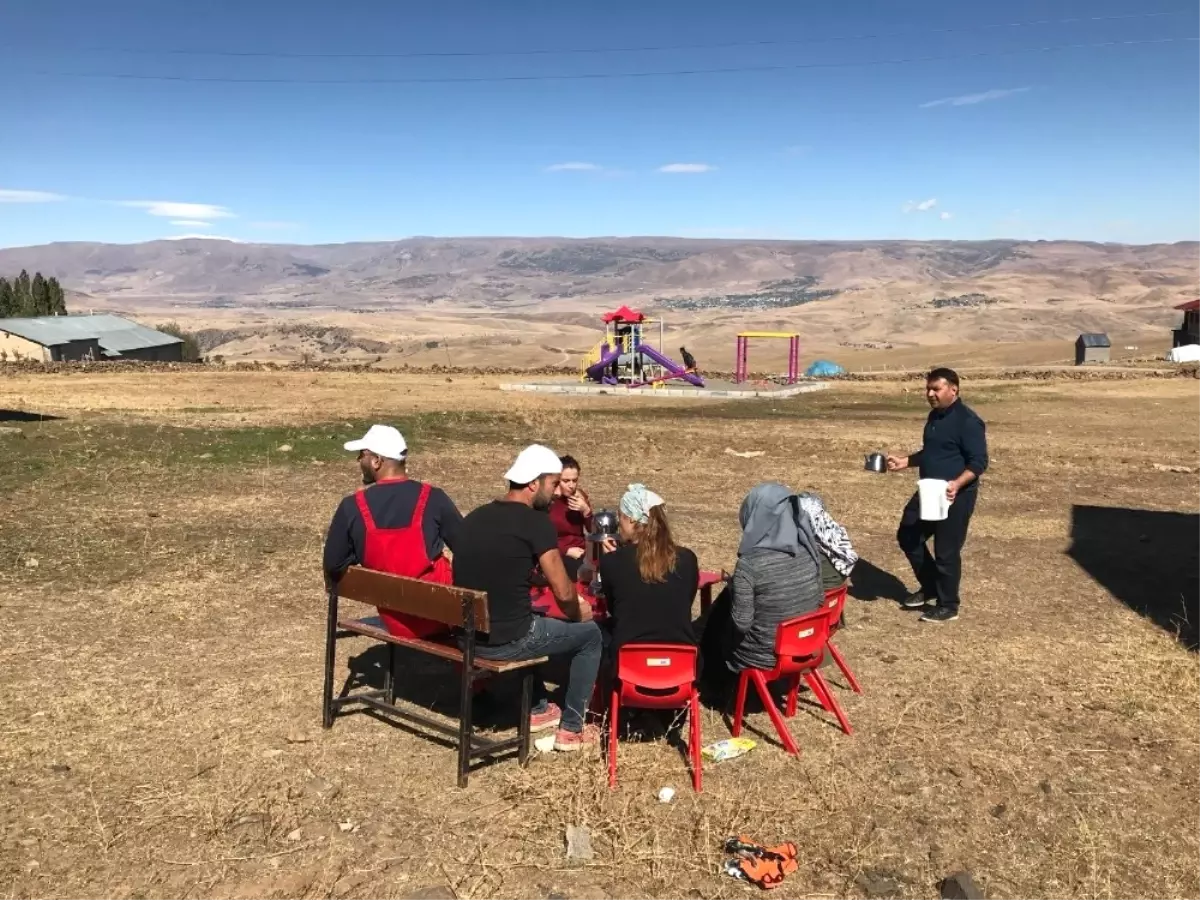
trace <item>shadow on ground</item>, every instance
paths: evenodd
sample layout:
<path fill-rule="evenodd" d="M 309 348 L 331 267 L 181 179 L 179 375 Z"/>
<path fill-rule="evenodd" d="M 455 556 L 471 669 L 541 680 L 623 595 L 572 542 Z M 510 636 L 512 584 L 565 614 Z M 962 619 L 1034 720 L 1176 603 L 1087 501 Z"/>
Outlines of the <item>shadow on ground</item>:
<path fill-rule="evenodd" d="M 851 584 L 848 591 L 849 596 L 862 600 L 871 601 L 881 599 L 888 599 L 898 602 L 904 599 L 909 591 L 902 579 L 889 572 L 879 568 L 866 559 L 861 559 L 856 563 L 851 576 Z"/>
<path fill-rule="evenodd" d="M 20 410 L 0 409 L 0 422 L 33 422 L 54 421 L 61 420 L 63 417 Z"/>
<path fill-rule="evenodd" d="M 1077 505 L 1072 508 L 1072 544 L 1066 553 L 1086 572 L 1115 598 L 1173 635 L 1186 647 L 1195 651 L 1198 645 L 1198 597 L 1200 593 L 1200 514 Z"/>

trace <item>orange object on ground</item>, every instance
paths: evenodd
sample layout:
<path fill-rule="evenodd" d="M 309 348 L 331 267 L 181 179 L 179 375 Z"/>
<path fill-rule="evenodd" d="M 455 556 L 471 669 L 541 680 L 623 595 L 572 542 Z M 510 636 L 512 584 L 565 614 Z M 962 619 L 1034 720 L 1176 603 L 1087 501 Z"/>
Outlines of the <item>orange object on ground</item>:
<path fill-rule="evenodd" d="M 735 855 L 727 861 L 725 868 L 726 873 L 751 882 L 763 889 L 772 889 L 778 886 L 786 876 L 798 871 L 798 851 L 795 843 L 787 842 L 771 847 L 767 847 L 744 835 L 726 840 L 725 851 Z"/>

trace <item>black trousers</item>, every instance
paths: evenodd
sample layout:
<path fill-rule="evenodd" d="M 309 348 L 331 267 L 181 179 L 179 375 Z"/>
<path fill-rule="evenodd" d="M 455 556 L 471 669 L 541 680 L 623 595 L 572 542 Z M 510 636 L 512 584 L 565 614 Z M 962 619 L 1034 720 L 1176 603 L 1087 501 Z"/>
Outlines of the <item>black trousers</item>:
<path fill-rule="evenodd" d="M 907 557 L 927 599 L 936 597 L 938 606 L 957 610 L 960 602 L 961 564 L 961 552 L 966 539 L 969 522 L 975 507 L 978 489 L 960 491 L 950 508 L 947 520 L 940 521 L 924 521 L 920 519 L 919 499 L 916 493 L 905 507 L 897 534 L 897 542 Z M 935 544 L 932 556 L 928 551 L 927 542 L 931 536 Z"/>

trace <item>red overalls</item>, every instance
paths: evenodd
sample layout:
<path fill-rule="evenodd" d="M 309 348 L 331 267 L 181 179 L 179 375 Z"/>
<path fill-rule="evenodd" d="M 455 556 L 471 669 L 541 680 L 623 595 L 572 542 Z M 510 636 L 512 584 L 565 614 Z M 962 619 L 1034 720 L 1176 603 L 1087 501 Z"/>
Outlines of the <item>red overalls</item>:
<path fill-rule="evenodd" d="M 422 484 L 412 519 L 406 527 L 385 529 L 376 526 L 366 499 L 367 487 L 356 492 L 356 502 L 365 526 L 365 546 L 363 550 L 362 565 L 367 568 L 441 584 L 452 584 L 452 567 L 450 561 L 440 554 L 434 561 L 429 559 L 423 529 L 423 518 L 431 488 L 429 484 Z M 444 624 L 402 613 L 379 609 L 380 618 L 388 632 L 396 636 L 422 638 L 448 630 Z M 408 479 L 383 479 L 378 484 L 401 481 Z"/>

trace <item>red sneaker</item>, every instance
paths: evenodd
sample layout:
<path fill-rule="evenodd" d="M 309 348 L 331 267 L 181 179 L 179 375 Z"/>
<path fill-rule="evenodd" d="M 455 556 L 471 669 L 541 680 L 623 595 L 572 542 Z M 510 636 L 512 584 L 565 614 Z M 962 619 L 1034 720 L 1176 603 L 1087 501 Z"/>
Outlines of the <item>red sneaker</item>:
<path fill-rule="evenodd" d="M 558 726 L 561 720 L 561 709 L 555 703 L 548 703 L 545 711 L 532 713 L 530 719 L 531 731 L 535 732 L 544 731 Z"/>
<path fill-rule="evenodd" d="M 571 732 L 560 728 L 556 733 L 554 749 L 561 752 L 573 752 L 599 746 L 601 735 L 600 730 L 596 725 L 587 724 L 581 732 Z"/>

